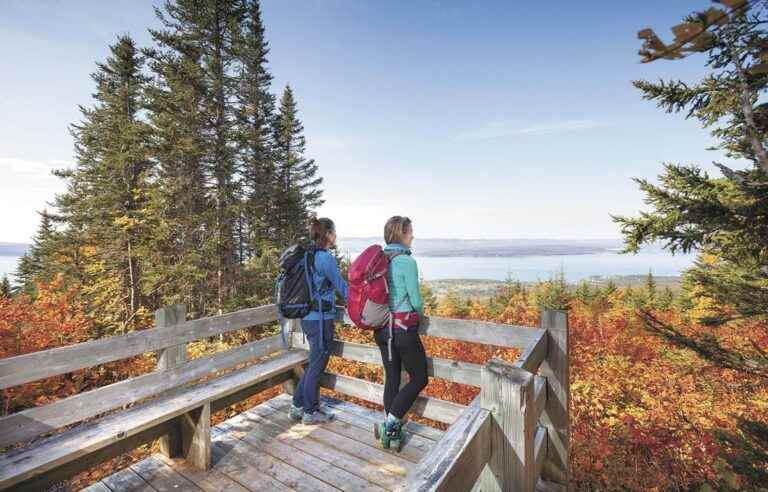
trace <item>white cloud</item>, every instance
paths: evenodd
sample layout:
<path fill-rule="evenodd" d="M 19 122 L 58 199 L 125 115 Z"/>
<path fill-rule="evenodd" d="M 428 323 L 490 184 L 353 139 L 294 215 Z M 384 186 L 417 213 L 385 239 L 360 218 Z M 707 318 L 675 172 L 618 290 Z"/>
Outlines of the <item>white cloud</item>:
<path fill-rule="evenodd" d="M 567 121 L 557 122 L 546 124 L 539 124 L 522 127 L 516 125 L 508 122 L 494 122 L 488 123 L 478 128 L 461 132 L 457 137 L 458 140 L 477 140 L 490 139 L 504 137 L 511 137 L 544 135 L 565 133 L 595 129 L 607 126 L 606 124 L 592 120 L 569 120 Z"/>
<path fill-rule="evenodd" d="M 39 222 L 38 212 L 46 208 L 50 208 L 47 203 L 53 200 L 55 194 L 65 190 L 65 183 L 59 178 L 50 174 L 53 169 L 68 167 L 69 161 L 58 160 L 42 161 L 0 157 L 0 241 L 21 242 L 29 242 L 37 229 Z"/>

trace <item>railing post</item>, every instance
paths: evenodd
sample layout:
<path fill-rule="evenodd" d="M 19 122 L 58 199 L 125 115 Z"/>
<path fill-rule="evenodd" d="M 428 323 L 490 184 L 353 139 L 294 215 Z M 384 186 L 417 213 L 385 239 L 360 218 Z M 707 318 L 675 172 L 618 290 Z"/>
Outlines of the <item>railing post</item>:
<path fill-rule="evenodd" d="M 535 470 L 534 439 L 536 427 L 534 397 L 534 375 L 503 360 L 493 358 L 481 370 L 481 406 L 492 413 L 490 459 L 480 478 L 480 490 L 484 492 L 500 491 L 531 492 L 535 490 L 536 482 Z"/>
<path fill-rule="evenodd" d="M 162 371 L 174 368 L 183 364 L 187 361 L 187 346 L 185 342 L 182 344 L 168 347 L 157 352 L 157 358 L 156 371 Z M 165 329 L 185 321 L 186 319 L 186 306 L 181 304 L 162 307 L 155 311 L 155 327 L 158 329 Z M 159 439 L 160 449 L 163 454 L 169 457 L 173 457 L 181 455 L 182 451 L 181 432 L 177 431 L 170 435 L 163 436 Z"/>
<path fill-rule="evenodd" d="M 541 424 L 547 428 L 548 438 L 547 454 L 542 473 L 544 479 L 553 482 L 569 487 L 570 419 L 569 348 L 570 344 L 569 337 L 568 315 L 567 311 L 553 310 L 544 310 L 541 314 L 541 328 L 546 329 L 548 334 L 548 353 L 540 368 L 540 375 L 547 378 L 547 402 L 541 418 Z"/>

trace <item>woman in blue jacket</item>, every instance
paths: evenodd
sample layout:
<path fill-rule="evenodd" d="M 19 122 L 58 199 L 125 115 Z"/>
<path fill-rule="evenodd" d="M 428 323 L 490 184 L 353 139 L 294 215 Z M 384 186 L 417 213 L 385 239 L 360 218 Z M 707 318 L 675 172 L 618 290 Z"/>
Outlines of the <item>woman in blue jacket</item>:
<path fill-rule="evenodd" d="M 309 363 L 296 388 L 290 413 L 295 420 L 301 419 L 304 424 L 314 424 L 323 423 L 333 419 L 333 415 L 322 410 L 319 405 L 319 378 L 326 368 L 330 354 L 330 344 L 334 337 L 334 322 L 336 315 L 336 293 L 345 300 L 348 298 L 348 284 L 341 276 L 335 257 L 327 250 L 336 244 L 336 232 L 334 222 L 327 218 L 313 218 L 310 224 L 309 232 L 310 238 L 316 247 L 312 279 L 314 291 L 319 293 L 321 302 L 314 301 L 312 311 L 301 320 L 302 329 L 310 345 Z"/>

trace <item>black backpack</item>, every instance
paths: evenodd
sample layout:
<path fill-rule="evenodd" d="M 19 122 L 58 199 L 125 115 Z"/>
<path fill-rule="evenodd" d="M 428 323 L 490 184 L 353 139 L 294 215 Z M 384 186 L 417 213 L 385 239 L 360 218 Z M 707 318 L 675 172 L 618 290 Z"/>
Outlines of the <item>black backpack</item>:
<path fill-rule="evenodd" d="M 297 244 L 286 249 L 279 258 L 280 268 L 276 289 L 276 304 L 282 317 L 289 319 L 300 319 L 307 315 L 312 309 L 312 304 L 316 297 L 311 279 L 314 271 L 314 262 L 315 248 L 307 245 Z"/>

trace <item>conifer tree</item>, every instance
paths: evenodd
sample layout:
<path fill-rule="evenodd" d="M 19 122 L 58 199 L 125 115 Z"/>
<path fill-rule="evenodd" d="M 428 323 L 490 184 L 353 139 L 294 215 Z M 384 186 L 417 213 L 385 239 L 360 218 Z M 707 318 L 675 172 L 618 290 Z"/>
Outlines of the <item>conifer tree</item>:
<path fill-rule="evenodd" d="M 768 160 L 765 143 L 768 138 L 768 104 L 763 101 L 768 90 L 768 39 L 764 27 L 768 19 L 768 2 L 739 2 L 731 11 L 695 13 L 675 29 L 681 38 L 673 45 L 690 51 L 707 52 L 708 75 L 698 83 L 693 84 L 675 80 L 654 82 L 634 81 L 644 98 L 655 101 L 659 107 L 669 112 L 686 111 L 687 117 L 698 119 L 704 127 L 711 128 L 719 147 L 729 158 L 742 160 L 747 166 L 742 170 L 732 169 L 715 162 L 723 177 L 713 177 L 695 165 L 666 164 L 657 184 L 641 179 L 636 179 L 652 210 L 635 217 L 615 217 L 625 237 L 626 251 L 635 252 L 644 244 L 660 241 L 672 252 L 700 251 L 701 255 L 692 269 L 687 272 L 688 285 L 696 286 L 697 293 L 715 300 L 723 308 L 720 313 L 702 320 L 715 324 L 741 318 L 764 318 L 768 312 Z M 652 31 L 640 32 L 646 43 L 641 53 L 648 59 L 683 56 L 657 40 Z M 689 41 L 684 33 L 698 32 L 697 40 L 706 39 L 705 43 Z M 714 14 L 724 16 L 724 22 L 711 22 Z"/>
<path fill-rule="evenodd" d="M 0 284 L 0 298 L 11 298 L 12 292 L 11 285 L 7 275 L 4 275 Z"/>
<path fill-rule="evenodd" d="M 57 175 L 67 180 L 69 190 L 56 198 L 59 219 L 64 226 L 62 241 L 83 253 L 82 276 L 85 293 L 103 321 L 120 323 L 124 330 L 130 326 L 143 302 L 141 258 L 144 246 L 145 207 L 151 163 L 148 158 L 149 127 L 141 119 L 143 91 L 148 78 L 141 72 L 144 61 L 130 36 L 120 36 L 110 48 L 110 55 L 104 63 L 99 63 L 92 77 L 96 85 L 93 107 L 81 106 L 82 122 L 72 125 L 72 133 L 75 140 L 76 166 L 72 169 L 57 171 Z"/>
<path fill-rule="evenodd" d="M 236 63 L 237 42 L 240 38 L 242 26 L 247 10 L 244 0 L 178 0 L 165 3 L 163 11 L 155 9 L 164 29 L 149 30 L 160 51 L 169 56 L 183 57 L 194 51 L 192 58 L 198 62 L 200 79 L 200 105 L 194 109 L 202 114 L 204 125 L 202 136 L 204 140 L 206 179 L 214 211 L 211 237 L 216 261 L 215 291 L 216 295 L 216 307 L 219 312 L 235 283 L 236 269 L 236 242 L 235 233 L 237 226 L 240 193 L 238 175 L 239 171 L 235 145 L 235 95 L 237 90 Z"/>
<path fill-rule="evenodd" d="M 307 221 L 316 208 L 323 204 L 321 186 L 323 179 L 317 175 L 318 168 L 314 160 L 305 158 L 304 154 L 306 145 L 302 124 L 298 117 L 297 105 L 290 86 L 286 86 L 282 95 L 277 117 L 274 124 L 276 174 L 278 194 L 276 198 L 276 234 L 277 244 L 282 247 L 298 240 L 305 235 Z"/>
<path fill-rule="evenodd" d="M 213 223 L 213 209 L 210 202 L 206 180 L 205 155 L 205 115 L 198 110 L 203 101 L 204 83 L 197 49 L 188 45 L 183 53 L 146 50 L 156 80 L 148 89 L 149 120 L 154 134 L 153 158 L 156 162 L 156 185 L 153 189 L 150 202 L 156 222 L 152 232 L 151 265 L 148 275 L 156 306 L 165 303 L 185 303 L 192 316 L 205 313 L 212 280 L 208 272 L 216 269 L 214 245 L 209 232 Z"/>
<path fill-rule="evenodd" d="M 238 81 L 236 120 L 237 126 L 237 143 L 242 163 L 242 183 L 243 203 L 238 231 L 240 260 L 262 253 L 274 239 L 275 228 L 270 227 L 275 208 L 276 187 L 272 133 L 274 124 L 275 96 L 269 92 L 272 78 L 267 68 L 269 50 L 258 1 L 250 1 L 248 6 L 241 34 L 236 44 L 236 57 L 241 65 Z"/>
<path fill-rule="evenodd" d="M 45 209 L 40 214 L 40 223 L 29 250 L 21 257 L 16 273 L 16 277 L 22 291 L 34 295 L 36 281 L 49 281 L 55 271 L 59 271 L 62 267 L 54 254 L 56 232 L 54 228 L 52 215 Z"/>

